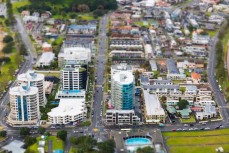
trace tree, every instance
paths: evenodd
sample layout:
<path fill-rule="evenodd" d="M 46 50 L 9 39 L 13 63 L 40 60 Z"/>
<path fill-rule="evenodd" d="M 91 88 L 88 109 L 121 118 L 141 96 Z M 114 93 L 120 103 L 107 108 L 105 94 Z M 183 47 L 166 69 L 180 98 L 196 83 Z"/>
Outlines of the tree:
<path fill-rule="evenodd" d="M 41 127 L 38 128 L 38 133 L 40 134 L 44 134 L 46 130 L 45 128 Z"/>
<path fill-rule="evenodd" d="M 143 148 L 138 148 L 136 152 L 137 153 L 154 153 L 154 149 L 151 147 L 148 146 Z"/>
<path fill-rule="evenodd" d="M 37 141 L 35 137 L 27 136 L 26 136 L 24 140 L 25 146 L 26 148 L 34 144 L 35 142 L 36 144 L 36 140 Z"/>
<path fill-rule="evenodd" d="M 3 40 L 4 43 L 8 43 L 13 41 L 13 39 L 10 35 L 6 35 L 3 39 Z"/>
<path fill-rule="evenodd" d="M 115 149 L 115 142 L 114 141 L 110 139 L 111 140 L 109 140 L 102 142 L 98 143 L 99 152 L 102 153 L 114 153 Z"/>
<path fill-rule="evenodd" d="M 15 43 L 11 42 L 7 44 L 2 50 L 3 53 L 7 54 L 12 53 L 14 44 Z"/>
<path fill-rule="evenodd" d="M 27 51 L 24 44 L 22 43 L 20 43 L 19 46 L 19 51 L 20 55 L 27 55 Z"/>
<path fill-rule="evenodd" d="M 12 79 L 15 72 L 15 70 L 13 66 L 14 65 L 10 65 L 8 71 L 8 73 L 11 78 Z"/>
<path fill-rule="evenodd" d="M 7 133 L 6 131 L 1 131 L 0 133 L 0 137 L 6 137 Z"/>
<path fill-rule="evenodd" d="M 57 137 L 64 141 L 66 140 L 67 136 L 67 131 L 66 130 L 62 130 L 57 132 Z"/>
<path fill-rule="evenodd" d="M 81 12 L 86 13 L 90 11 L 90 10 L 88 6 L 89 5 L 83 4 L 80 5 L 79 4 L 77 8 L 79 12 Z"/>
<path fill-rule="evenodd" d="M 30 134 L 30 129 L 26 127 L 22 127 L 21 129 L 20 127 L 20 135 L 22 136 L 26 136 Z"/>
<path fill-rule="evenodd" d="M 179 110 L 185 109 L 189 104 L 189 102 L 188 101 L 183 99 L 184 100 L 179 100 L 179 102 L 177 104 L 179 108 Z"/>

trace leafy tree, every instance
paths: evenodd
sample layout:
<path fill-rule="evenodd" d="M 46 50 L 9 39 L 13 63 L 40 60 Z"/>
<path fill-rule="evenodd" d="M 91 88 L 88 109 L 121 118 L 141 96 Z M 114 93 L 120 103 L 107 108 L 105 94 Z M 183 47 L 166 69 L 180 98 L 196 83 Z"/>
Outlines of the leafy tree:
<path fill-rule="evenodd" d="M 6 45 L 2 50 L 3 53 L 7 54 L 12 53 L 13 49 L 13 47 L 14 43 L 12 42 L 11 42 L 7 44 Z"/>
<path fill-rule="evenodd" d="M 148 146 L 143 148 L 138 148 L 136 152 L 137 153 L 154 153 L 154 149 L 151 147 Z"/>
<path fill-rule="evenodd" d="M 29 149 L 26 149 L 25 153 L 36 153 L 36 151 L 32 150 L 28 148 Z"/>
<path fill-rule="evenodd" d="M 27 136 L 26 136 L 24 140 L 25 146 L 26 148 L 34 144 L 35 142 L 36 144 L 36 140 L 37 141 L 35 137 Z"/>
<path fill-rule="evenodd" d="M 76 137 L 70 137 L 70 139 L 69 140 L 71 144 L 75 144 L 75 146 L 78 142 Z"/>
<path fill-rule="evenodd" d="M 115 142 L 112 140 L 106 140 L 108 141 L 98 143 L 99 152 L 102 153 L 114 153 L 115 149 Z"/>
<path fill-rule="evenodd" d="M 3 40 L 4 43 L 8 43 L 13 41 L 13 39 L 10 35 L 6 35 L 3 39 Z"/>
<path fill-rule="evenodd" d="M 26 127 L 22 127 L 21 129 L 20 127 L 20 135 L 22 136 L 26 136 L 30 134 L 30 129 Z"/>
<path fill-rule="evenodd" d="M 66 140 L 67 136 L 67 131 L 66 130 L 62 130 L 57 132 L 57 137 L 64 141 Z"/>
<path fill-rule="evenodd" d="M 27 51 L 25 47 L 24 43 L 20 43 L 19 46 L 19 51 L 20 55 L 24 55 L 24 56 L 28 55 Z"/>
<path fill-rule="evenodd" d="M 10 74 L 11 79 L 12 79 L 15 72 L 15 70 L 13 66 L 14 65 L 10 65 L 8 71 L 9 76 Z"/>
<path fill-rule="evenodd" d="M 44 134 L 46 130 L 45 128 L 41 127 L 38 128 L 38 133 L 40 134 Z"/>
<path fill-rule="evenodd" d="M 188 101 L 183 99 L 184 100 L 179 100 L 179 102 L 177 104 L 179 108 L 179 110 L 185 109 L 189 104 L 189 102 Z"/>
<path fill-rule="evenodd" d="M 90 11 L 89 7 L 87 6 L 89 5 L 83 4 L 80 5 L 79 4 L 77 8 L 79 12 L 81 12 L 85 13 Z"/>
<path fill-rule="evenodd" d="M 0 133 L 0 137 L 6 137 L 7 133 L 7 131 L 1 131 Z"/>

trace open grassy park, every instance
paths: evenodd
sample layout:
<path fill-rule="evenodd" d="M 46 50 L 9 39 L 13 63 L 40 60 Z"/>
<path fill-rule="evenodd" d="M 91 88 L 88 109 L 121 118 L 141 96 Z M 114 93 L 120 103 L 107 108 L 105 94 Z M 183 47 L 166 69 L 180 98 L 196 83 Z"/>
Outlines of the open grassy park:
<path fill-rule="evenodd" d="M 167 145 L 169 149 L 170 153 L 216 153 L 215 149 L 219 147 L 223 147 L 224 151 L 225 152 L 229 152 L 229 129 L 221 129 L 223 130 L 205 131 L 201 131 L 181 132 L 164 132 L 163 135 L 165 139 Z"/>

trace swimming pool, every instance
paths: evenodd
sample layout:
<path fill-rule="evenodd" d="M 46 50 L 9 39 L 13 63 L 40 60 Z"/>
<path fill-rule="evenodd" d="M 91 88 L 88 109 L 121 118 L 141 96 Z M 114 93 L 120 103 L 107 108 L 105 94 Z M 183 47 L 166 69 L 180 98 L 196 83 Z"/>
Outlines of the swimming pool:
<path fill-rule="evenodd" d="M 152 147 L 152 145 L 151 138 L 147 136 L 131 136 L 133 137 L 128 137 L 124 139 L 125 141 L 124 140 L 125 148 L 126 148 L 128 153 L 135 153 L 138 148 L 148 147 L 146 146 Z"/>
<path fill-rule="evenodd" d="M 126 140 L 125 143 L 127 145 L 150 145 L 151 144 L 151 140 L 147 138 L 130 138 Z"/>

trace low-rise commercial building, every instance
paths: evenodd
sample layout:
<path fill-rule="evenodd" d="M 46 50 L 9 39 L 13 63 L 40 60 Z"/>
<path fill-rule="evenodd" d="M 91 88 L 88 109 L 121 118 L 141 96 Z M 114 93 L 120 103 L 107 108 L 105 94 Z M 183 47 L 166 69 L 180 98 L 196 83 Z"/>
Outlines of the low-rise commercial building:
<path fill-rule="evenodd" d="M 140 122 L 140 118 L 135 114 L 134 110 L 107 110 L 106 115 L 106 125 L 129 125 L 138 124 Z"/>

